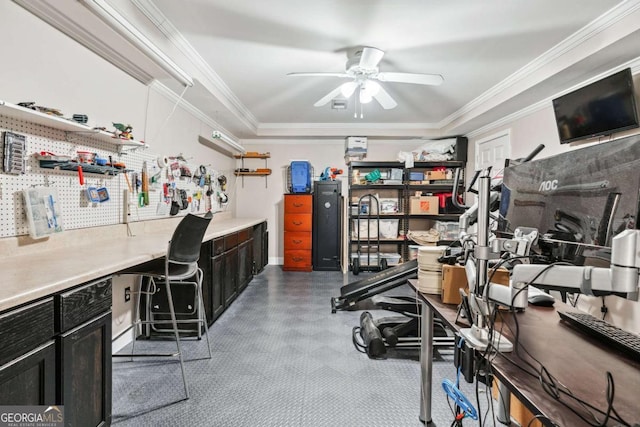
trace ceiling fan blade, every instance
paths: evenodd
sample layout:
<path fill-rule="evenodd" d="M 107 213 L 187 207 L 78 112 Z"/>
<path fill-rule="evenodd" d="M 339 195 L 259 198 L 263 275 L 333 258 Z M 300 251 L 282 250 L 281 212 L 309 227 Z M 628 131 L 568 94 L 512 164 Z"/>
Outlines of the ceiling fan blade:
<path fill-rule="evenodd" d="M 323 106 L 333 99 L 334 98 L 341 94 L 341 86 L 338 86 L 338 87 L 330 92 L 322 98 L 315 103 L 314 106 L 317 107 Z"/>
<path fill-rule="evenodd" d="M 345 73 L 322 72 L 293 72 L 291 73 L 287 73 L 288 76 L 310 76 L 331 77 L 340 77 L 342 78 L 347 77 L 351 77 Z"/>
<path fill-rule="evenodd" d="M 383 89 L 385 88 L 380 87 L 376 94 L 372 97 L 385 109 L 394 109 L 397 105 L 396 101 Z"/>
<path fill-rule="evenodd" d="M 438 85 L 442 84 L 444 80 L 442 76 L 438 74 L 421 74 L 413 73 L 391 72 L 379 72 L 375 78 L 384 82 L 393 82 L 417 84 L 428 85 Z"/>
<path fill-rule="evenodd" d="M 359 84 L 354 81 L 351 82 L 347 82 L 342 84 L 340 88 L 341 90 L 341 94 L 347 99 L 351 97 Z"/>
<path fill-rule="evenodd" d="M 361 55 L 359 65 L 361 68 L 368 69 L 372 69 L 376 68 L 378 64 L 381 60 L 384 55 L 384 51 L 371 47 L 363 47 Z"/>

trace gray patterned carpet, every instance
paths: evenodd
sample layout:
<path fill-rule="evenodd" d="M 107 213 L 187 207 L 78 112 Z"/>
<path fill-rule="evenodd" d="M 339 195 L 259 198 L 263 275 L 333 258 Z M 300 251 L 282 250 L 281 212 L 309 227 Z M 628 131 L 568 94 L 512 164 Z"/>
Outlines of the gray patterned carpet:
<path fill-rule="evenodd" d="M 277 266 L 268 266 L 249 286 L 208 331 L 214 358 L 207 359 L 206 340 L 182 340 L 191 397 L 184 401 L 179 364 L 170 360 L 114 359 L 113 378 L 113 423 L 118 426 L 354 426 L 419 426 L 419 387 L 420 369 L 417 352 L 408 351 L 391 353 L 386 360 L 373 360 L 356 351 L 351 341 L 351 329 L 359 323 L 360 311 L 331 313 L 330 298 L 339 295 L 339 287 L 357 278 L 337 272 L 296 273 L 283 271 Z M 451 425 L 452 414 L 440 385 L 442 378 L 456 379 L 451 352 L 441 351 L 434 366 L 434 390 L 432 417 L 437 426 Z M 136 343 L 136 352 L 174 351 L 175 342 L 154 340 Z M 474 387 L 464 384 L 463 391 L 475 402 Z M 486 395 L 482 387 L 481 402 L 486 409 Z M 389 315 L 389 311 L 374 312 L 375 317 Z M 409 292 L 407 288 L 389 292 L 393 294 Z M 490 418 L 485 425 L 494 425 Z"/>

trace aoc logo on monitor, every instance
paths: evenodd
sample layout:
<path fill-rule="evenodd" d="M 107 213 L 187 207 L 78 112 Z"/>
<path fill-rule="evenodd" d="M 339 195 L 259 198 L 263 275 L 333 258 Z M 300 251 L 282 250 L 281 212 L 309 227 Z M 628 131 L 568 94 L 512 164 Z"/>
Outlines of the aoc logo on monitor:
<path fill-rule="evenodd" d="M 558 186 L 558 180 L 557 179 L 553 180 L 542 181 L 539 187 L 539 192 L 557 190 Z"/>

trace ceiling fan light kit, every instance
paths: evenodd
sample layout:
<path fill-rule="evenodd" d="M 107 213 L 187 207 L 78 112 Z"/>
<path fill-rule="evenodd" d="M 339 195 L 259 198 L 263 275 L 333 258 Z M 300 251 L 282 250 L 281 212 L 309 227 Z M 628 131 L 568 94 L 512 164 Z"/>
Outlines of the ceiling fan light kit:
<path fill-rule="evenodd" d="M 425 85 L 441 85 L 444 80 L 442 76 L 437 74 L 426 74 L 395 72 L 380 72 L 378 66 L 384 55 L 384 51 L 373 47 L 363 47 L 355 52 L 353 56 L 348 58 L 344 73 L 328 72 L 303 72 L 287 73 L 292 76 L 313 76 L 347 78 L 352 80 L 342 84 L 317 101 L 313 106 L 322 107 L 340 95 L 348 100 L 357 90 L 356 111 L 353 117 L 357 117 L 357 108 L 359 103 L 361 110 L 360 115 L 362 119 L 362 104 L 370 103 L 374 99 L 385 109 L 392 109 L 398 106 L 396 102 L 378 82 L 401 83 Z"/>

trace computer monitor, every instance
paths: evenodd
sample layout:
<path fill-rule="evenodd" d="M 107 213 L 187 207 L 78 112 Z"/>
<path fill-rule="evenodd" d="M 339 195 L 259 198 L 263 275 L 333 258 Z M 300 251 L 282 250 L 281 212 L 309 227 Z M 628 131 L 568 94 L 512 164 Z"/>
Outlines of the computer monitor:
<path fill-rule="evenodd" d="M 538 249 L 553 261 L 567 261 L 579 265 L 591 265 L 608 266 L 611 238 L 625 229 L 636 227 L 639 204 L 640 170 L 640 134 L 571 151 L 554 156 L 505 168 L 500 205 L 500 218 L 498 230 L 507 233 L 519 226 L 536 227 L 541 235 Z"/>

